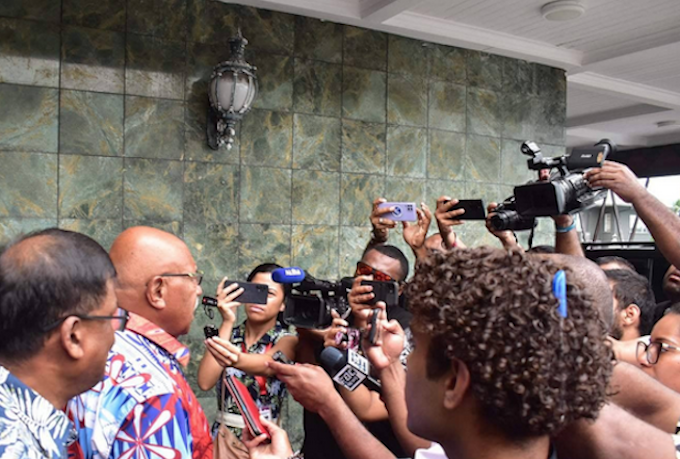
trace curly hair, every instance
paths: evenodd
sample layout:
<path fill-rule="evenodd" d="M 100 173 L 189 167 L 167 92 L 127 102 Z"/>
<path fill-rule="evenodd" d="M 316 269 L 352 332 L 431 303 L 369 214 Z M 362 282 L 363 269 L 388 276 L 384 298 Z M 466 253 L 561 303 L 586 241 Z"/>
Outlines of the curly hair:
<path fill-rule="evenodd" d="M 551 261 L 515 251 L 504 251 L 484 247 L 473 249 L 459 249 L 443 253 L 433 253 L 419 264 L 406 292 L 414 315 L 412 329 L 431 337 L 427 358 L 427 376 L 432 379 L 442 376 L 450 369 L 452 359 L 457 359 L 465 364 L 470 372 L 472 392 L 479 402 L 485 418 L 507 434 L 516 437 L 550 435 L 579 418 L 595 419 L 606 400 L 606 392 L 612 369 L 609 351 L 605 343 L 606 329 L 591 301 L 582 292 L 581 287 L 570 280 L 570 269 L 565 269 L 567 280 L 568 317 L 562 318 L 557 311 L 558 302 L 552 292 L 552 278 L 559 268 Z"/>

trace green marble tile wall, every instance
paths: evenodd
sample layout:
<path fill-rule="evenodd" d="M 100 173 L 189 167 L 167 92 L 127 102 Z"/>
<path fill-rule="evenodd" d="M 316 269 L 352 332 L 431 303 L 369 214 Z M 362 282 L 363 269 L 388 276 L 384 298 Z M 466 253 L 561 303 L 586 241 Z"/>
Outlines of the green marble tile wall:
<path fill-rule="evenodd" d="M 518 149 L 522 140 L 535 139 L 552 155 L 564 151 L 566 83 L 563 70 L 488 54 L 434 44 L 333 23 L 209 0 L 2 0 L 0 8 L 0 244 L 31 230 L 57 225 L 90 234 L 107 247 L 122 229 L 139 224 L 153 225 L 184 237 L 206 275 L 206 292 L 212 292 L 221 276 L 242 277 L 257 263 L 270 260 L 301 265 L 320 277 L 335 278 L 350 274 L 368 238 L 370 201 L 381 195 L 389 199 L 434 202 L 443 192 L 462 198 L 504 199 L 515 185 L 532 178 Z M 248 39 L 247 59 L 257 66 L 261 89 L 253 111 L 240 124 L 234 150 L 212 151 L 205 144 L 206 88 L 212 66 L 228 57 L 227 41 L 239 25 Z M 480 223 L 461 226 L 461 234 L 468 243 L 494 243 Z M 197 325 L 186 339 L 194 351 L 190 374 L 203 352 L 200 330 L 205 318 L 199 310 Z M 197 391 L 209 415 L 215 412 L 213 394 Z M 287 407 L 288 425 L 300 425 L 299 406 Z M 550 225 L 540 226 L 537 242 L 550 242 Z M 405 246 L 397 230 L 392 238 L 399 247 Z M 291 435 L 300 441 L 299 427 Z"/>

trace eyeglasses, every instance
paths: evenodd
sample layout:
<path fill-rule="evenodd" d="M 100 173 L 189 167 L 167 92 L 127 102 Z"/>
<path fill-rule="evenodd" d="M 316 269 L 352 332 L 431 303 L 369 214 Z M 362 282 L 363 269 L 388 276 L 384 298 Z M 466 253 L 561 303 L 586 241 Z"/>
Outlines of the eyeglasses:
<path fill-rule="evenodd" d="M 389 275 L 381 271 L 376 269 L 369 265 L 363 262 L 359 261 L 357 265 L 355 273 L 355 277 L 361 275 L 369 276 L 373 276 L 373 279 L 377 281 L 389 282 L 396 281 Z"/>
<path fill-rule="evenodd" d="M 646 358 L 648 364 L 653 365 L 657 363 L 661 354 L 670 351 L 680 351 L 680 347 L 661 342 L 651 342 L 649 345 L 641 341 L 637 343 L 636 356 L 639 362 L 643 356 Z"/>
<path fill-rule="evenodd" d="M 70 317 L 76 317 L 82 320 L 119 320 L 120 322 L 117 327 L 114 327 L 114 330 L 124 330 L 130 318 L 128 311 L 120 309 L 117 315 L 107 316 L 90 315 L 82 314 L 72 314 L 65 316 L 53 323 L 48 326 L 43 328 L 43 332 L 48 332 L 52 330 L 58 326 L 64 321 Z"/>
<path fill-rule="evenodd" d="M 200 271 L 198 271 L 194 273 L 177 273 L 179 274 L 169 273 L 161 274 L 160 277 L 188 277 L 193 279 L 197 279 L 198 285 L 201 285 L 204 275 L 203 271 L 198 270 Z"/>

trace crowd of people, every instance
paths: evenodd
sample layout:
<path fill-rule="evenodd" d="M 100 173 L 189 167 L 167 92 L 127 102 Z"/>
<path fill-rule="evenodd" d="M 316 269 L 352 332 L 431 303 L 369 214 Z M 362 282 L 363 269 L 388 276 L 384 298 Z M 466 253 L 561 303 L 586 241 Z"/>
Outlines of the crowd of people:
<path fill-rule="evenodd" d="M 29 234 L 6 246 L 0 255 L 0 458 L 196 458 L 311 459 L 456 458 L 541 459 L 680 458 L 680 268 L 680 218 L 651 195 L 626 166 L 608 161 L 584 175 L 591 186 L 609 189 L 633 206 L 671 266 L 663 278 L 665 301 L 657 303 L 648 280 L 623 258 L 607 257 L 592 261 L 585 257 L 571 215 L 555 215 L 555 245 L 538 250 L 521 247 L 512 231 L 488 230 L 499 239 L 499 247 L 468 248 L 454 230 L 466 220 L 454 197 L 441 195 L 433 212 L 422 202 L 415 223 L 402 222 L 402 236 L 415 255 L 415 267 L 389 240 L 396 225 L 383 198 L 375 199 L 370 217 L 372 236 L 356 267 L 347 297 L 347 314 L 332 311 L 332 323 L 323 329 L 293 328 L 282 319 L 291 287 L 275 281 L 276 260 L 254 267 L 246 281 L 267 286 L 267 304 L 239 303 L 243 287 L 224 277 L 215 291 L 220 323 L 215 336 L 205 337 L 205 352 L 196 375 L 186 375 L 189 350 L 178 338 L 188 333 L 203 292 L 203 276 L 186 244 L 174 235 L 148 227 L 131 227 L 117 236 L 108 253 L 89 236 L 54 228 Z M 329 346 L 367 358 L 379 386 L 344 387 L 320 365 L 322 352 Z M 305 440 L 301 452 L 294 452 L 280 423 L 283 400 L 290 395 L 304 407 Z M 255 403 L 265 432 L 255 437 L 224 381 L 232 377 L 242 382 Z M 216 390 L 217 415 L 212 428 L 186 377 L 195 377 L 201 390 Z M 398 291 L 397 302 L 379 302 L 367 280 L 394 283 Z M 243 308 L 246 320 L 237 325 L 238 308 Z M 434 219 L 437 232 L 428 236 Z M 497 204 L 487 207 L 491 217 Z"/>

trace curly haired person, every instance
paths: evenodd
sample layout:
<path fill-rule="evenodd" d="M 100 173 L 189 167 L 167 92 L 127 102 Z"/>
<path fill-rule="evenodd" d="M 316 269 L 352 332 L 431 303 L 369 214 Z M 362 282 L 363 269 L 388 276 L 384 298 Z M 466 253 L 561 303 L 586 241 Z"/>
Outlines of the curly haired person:
<path fill-rule="evenodd" d="M 553 280 L 559 268 L 552 261 L 517 251 L 504 251 L 488 248 L 433 253 L 418 264 L 414 277 L 406 289 L 414 316 L 411 324 L 415 346 L 408 360 L 405 388 L 408 428 L 413 434 L 440 444 L 448 458 L 548 459 L 551 446 L 550 437 L 575 420 L 595 420 L 606 401 L 607 386 L 612 370 L 609 347 L 605 344 L 606 328 L 591 300 L 584 292 L 570 269 L 565 268 L 567 311 L 565 318 L 558 310 L 559 301 L 553 290 Z M 276 365 L 275 369 L 286 382 L 294 397 L 334 423 L 332 429 L 345 453 L 352 457 L 389 458 L 389 452 L 379 448 L 339 402 L 328 395 L 330 380 L 326 381 L 318 370 L 308 366 L 285 367 Z M 265 447 L 256 439 L 247 442 L 253 457 L 265 457 L 258 453 L 277 453 L 281 431 L 270 429 L 275 441 Z M 395 325 L 382 328 L 383 343 L 396 341 Z M 385 356 L 396 359 L 402 346 L 382 345 Z"/>
<path fill-rule="evenodd" d="M 432 255 L 420 264 L 407 290 L 412 299 L 414 350 L 410 356 L 406 382 L 406 400 L 408 407 L 408 426 L 412 432 L 441 444 L 449 457 L 464 458 L 477 456 L 484 451 L 483 457 L 516 457 L 545 459 L 549 456 L 550 436 L 578 418 L 594 419 L 605 402 L 607 385 L 611 372 L 610 354 L 604 342 L 606 330 L 596 310 L 577 284 L 567 281 L 567 315 L 563 318 L 558 311 L 558 300 L 553 292 L 553 278 L 558 269 L 551 261 L 512 251 L 479 248 Z"/>

